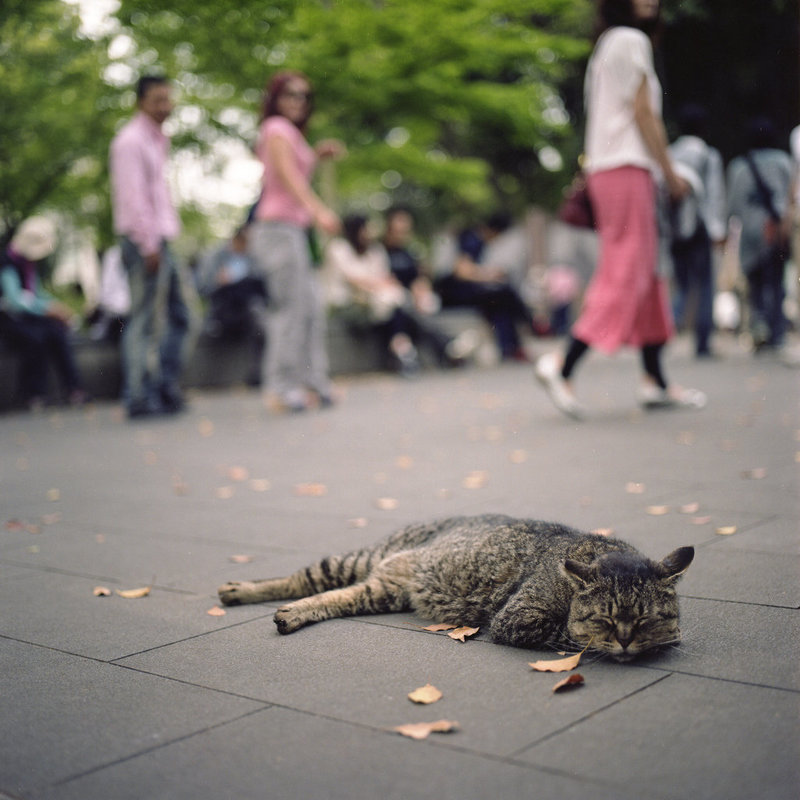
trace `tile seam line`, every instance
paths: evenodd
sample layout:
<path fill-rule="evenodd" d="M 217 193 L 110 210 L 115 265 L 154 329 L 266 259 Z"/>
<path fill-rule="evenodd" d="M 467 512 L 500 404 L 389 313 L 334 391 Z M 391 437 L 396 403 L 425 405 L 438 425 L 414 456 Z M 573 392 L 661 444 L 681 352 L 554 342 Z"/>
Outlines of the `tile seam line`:
<path fill-rule="evenodd" d="M 152 753 L 172 745 L 185 741 L 229 724 L 234 724 L 251 716 L 262 713 L 270 709 L 271 705 L 266 705 L 260 708 L 254 709 L 231 719 L 221 721 L 145 749 L 94 767 L 61 779 L 50 785 L 54 787 L 59 787 L 101 771 Z"/>
<path fill-rule="evenodd" d="M 515 751 L 511 755 L 512 759 L 520 757 L 522 753 L 529 751 L 549 740 L 570 730 L 576 726 L 609 709 L 631 698 L 671 677 L 672 673 L 668 672 L 660 677 L 633 691 L 620 697 L 609 703 L 600 707 L 572 722 L 538 739 Z"/>

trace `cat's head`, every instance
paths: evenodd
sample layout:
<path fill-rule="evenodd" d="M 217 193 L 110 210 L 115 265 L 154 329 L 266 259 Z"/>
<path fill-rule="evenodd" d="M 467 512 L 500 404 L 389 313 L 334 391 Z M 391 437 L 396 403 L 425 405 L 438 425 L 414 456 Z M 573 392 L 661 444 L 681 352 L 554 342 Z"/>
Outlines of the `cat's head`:
<path fill-rule="evenodd" d="M 636 554 L 621 552 L 606 553 L 588 564 L 567 559 L 561 568 L 564 575 L 574 584 L 575 590 L 567 622 L 567 635 L 573 643 L 584 645 L 591 643 L 591 648 L 609 654 L 618 661 L 629 661 L 649 649 L 679 642 L 678 605 L 675 584 L 694 558 L 694 547 L 681 547 L 657 563 Z"/>

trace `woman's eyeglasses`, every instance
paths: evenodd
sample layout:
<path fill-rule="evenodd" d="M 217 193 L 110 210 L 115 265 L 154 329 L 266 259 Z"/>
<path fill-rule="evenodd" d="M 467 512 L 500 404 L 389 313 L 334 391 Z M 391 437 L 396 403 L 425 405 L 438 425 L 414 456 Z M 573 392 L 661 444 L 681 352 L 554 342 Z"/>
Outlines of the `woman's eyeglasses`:
<path fill-rule="evenodd" d="M 311 92 L 294 91 L 290 91 L 288 90 L 281 93 L 281 96 L 294 100 L 302 101 L 307 103 L 311 102 L 313 96 Z"/>

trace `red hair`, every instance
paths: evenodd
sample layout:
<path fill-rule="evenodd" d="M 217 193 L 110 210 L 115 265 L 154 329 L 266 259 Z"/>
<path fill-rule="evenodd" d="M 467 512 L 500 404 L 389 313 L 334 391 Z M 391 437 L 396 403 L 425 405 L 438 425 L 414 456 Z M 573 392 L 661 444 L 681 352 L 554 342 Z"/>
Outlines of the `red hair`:
<path fill-rule="evenodd" d="M 301 72 L 288 70 L 279 72 L 272 76 L 265 90 L 262 107 L 262 121 L 269 117 L 282 115 L 278 109 L 278 100 L 292 80 L 300 79 L 304 81 L 311 87 L 311 83 L 306 75 Z M 313 111 L 313 96 L 310 96 L 307 105 L 306 115 L 297 126 L 300 130 L 304 130 Z"/>

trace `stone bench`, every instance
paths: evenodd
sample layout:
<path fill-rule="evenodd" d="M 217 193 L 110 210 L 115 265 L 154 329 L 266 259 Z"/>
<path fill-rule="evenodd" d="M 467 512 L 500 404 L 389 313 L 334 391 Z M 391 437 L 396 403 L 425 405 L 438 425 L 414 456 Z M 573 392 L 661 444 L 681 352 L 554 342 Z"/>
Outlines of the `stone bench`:
<path fill-rule="evenodd" d="M 200 335 L 185 366 L 182 381 L 187 388 L 223 388 L 244 383 L 248 364 L 247 346 L 242 342 L 221 341 Z M 375 337 L 366 332 L 355 330 L 335 316 L 328 320 L 328 351 L 332 376 L 340 376 L 384 370 L 383 354 Z M 80 334 L 73 339 L 74 351 L 86 389 L 94 398 L 113 399 L 121 396 L 122 374 L 118 345 L 112 343 L 94 341 Z M 447 309 L 437 314 L 437 321 L 452 337 L 465 330 L 473 329 L 479 334 L 481 345 L 475 361 L 481 365 L 496 361 L 496 351 L 491 330 L 480 315 L 469 309 Z M 7 343 L 0 339 L 0 412 L 19 407 L 20 401 L 17 390 L 17 359 Z M 51 370 L 50 387 L 52 393 L 57 385 Z"/>

